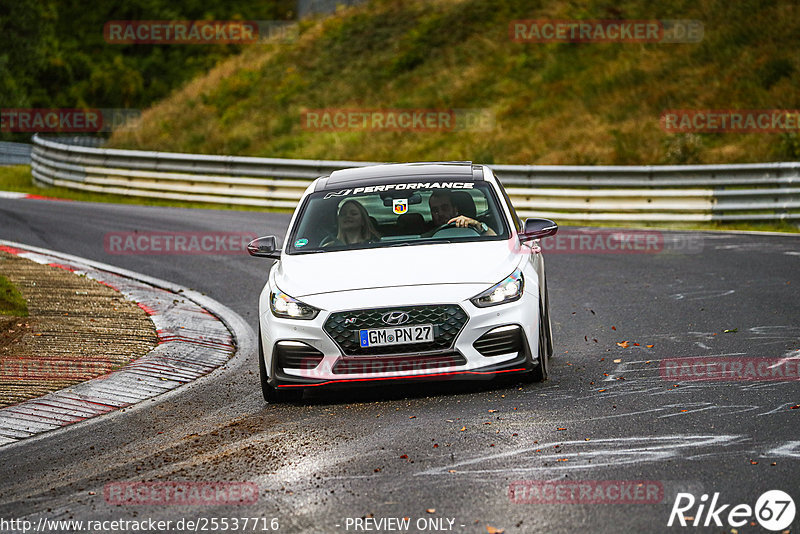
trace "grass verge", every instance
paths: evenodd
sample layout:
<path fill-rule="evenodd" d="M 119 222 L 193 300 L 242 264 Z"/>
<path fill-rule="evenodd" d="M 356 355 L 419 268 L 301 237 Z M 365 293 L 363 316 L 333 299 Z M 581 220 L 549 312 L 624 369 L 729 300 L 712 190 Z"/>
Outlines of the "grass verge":
<path fill-rule="evenodd" d="M 264 208 L 248 206 L 168 200 L 99 193 L 77 190 L 61 187 L 42 187 L 34 185 L 29 166 L 25 165 L 18 166 L 0 167 L 0 191 L 6 191 L 19 192 L 61 199 L 90 202 L 111 203 L 137 205 L 174 207 L 204 209 L 224 209 L 244 211 L 268 211 Z"/>
<path fill-rule="evenodd" d="M 28 317 L 27 303 L 17 288 L 5 277 L 0 274 L 0 315 L 20 317 Z"/>

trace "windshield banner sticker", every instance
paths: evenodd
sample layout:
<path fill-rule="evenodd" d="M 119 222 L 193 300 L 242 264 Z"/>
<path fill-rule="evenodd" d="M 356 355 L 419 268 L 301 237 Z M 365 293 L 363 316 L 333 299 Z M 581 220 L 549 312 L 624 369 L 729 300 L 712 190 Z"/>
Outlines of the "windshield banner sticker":
<path fill-rule="evenodd" d="M 336 197 L 397 190 L 435 189 L 473 189 L 473 182 L 412 182 L 410 183 L 403 183 L 378 185 L 363 187 L 359 187 L 352 189 L 344 189 L 337 192 L 331 192 L 326 194 L 325 199 Z"/>

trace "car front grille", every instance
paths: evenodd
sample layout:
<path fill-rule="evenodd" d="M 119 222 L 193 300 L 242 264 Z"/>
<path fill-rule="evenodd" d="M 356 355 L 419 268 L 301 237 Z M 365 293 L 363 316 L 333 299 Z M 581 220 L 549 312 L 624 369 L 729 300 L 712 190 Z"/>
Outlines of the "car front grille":
<path fill-rule="evenodd" d="M 346 356 L 365 356 L 398 354 L 415 354 L 453 349 L 456 338 L 468 319 L 466 312 L 458 305 L 451 304 L 447 305 L 435 305 L 381 308 L 345 311 L 333 313 L 324 323 L 324 329 Z M 361 348 L 358 338 L 358 330 L 391 327 L 383 322 L 381 317 L 390 312 L 403 312 L 409 314 L 409 320 L 402 326 L 429 324 L 434 325 L 434 340 L 430 342 L 371 347 Z"/>
<path fill-rule="evenodd" d="M 517 352 L 518 353 L 522 351 L 524 346 L 524 339 L 522 330 L 519 326 L 513 325 L 496 328 L 484 334 L 473 343 L 473 347 L 483 356 L 488 357 Z"/>
<path fill-rule="evenodd" d="M 467 363 L 465 357 L 458 352 L 454 351 L 447 353 L 432 355 L 389 357 L 366 357 L 355 359 L 340 359 L 333 368 L 333 374 L 366 374 L 396 372 L 413 373 L 422 373 L 440 368 L 463 365 Z"/>

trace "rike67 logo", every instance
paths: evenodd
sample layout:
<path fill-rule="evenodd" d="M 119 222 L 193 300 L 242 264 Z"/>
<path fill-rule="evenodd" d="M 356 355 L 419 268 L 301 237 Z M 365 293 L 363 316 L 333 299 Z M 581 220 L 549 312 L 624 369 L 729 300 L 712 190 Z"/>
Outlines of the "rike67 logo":
<path fill-rule="evenodd" d="M 781 531 L 788 528 L 794 522 L 796 511 L 795 504 L 791 496 L 780 490 L 771 490 L 762 494 L 757 500 L 753 508 L 748 504 L 741 504 L 733 505 L 720 503 L 720 492 L 715 492 L 709 501 L 709 494 L 703 494 L 698 501 L 692 493 L 678 493 L 672 508 L 667 525 L 669 527 L 676 526 L 707 527 L 712 526 L 723 527 L 723 520 L 731 527 L 742 527 L 754 519 L 765 529 L 772 531 Z"/>

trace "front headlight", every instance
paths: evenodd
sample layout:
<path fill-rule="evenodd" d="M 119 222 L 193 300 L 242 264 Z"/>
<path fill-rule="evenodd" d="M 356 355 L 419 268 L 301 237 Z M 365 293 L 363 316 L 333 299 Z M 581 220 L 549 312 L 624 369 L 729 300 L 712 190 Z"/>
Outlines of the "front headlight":
<path fill-rule="evenodd" d="M 293 319 L 308 320 L 314 319 L 318 314 L 320 310 L 304 303 L 284 293 L 280 289 L 276 288 L 276 290 L 270 293 L 270 308 L 272 312 L 276 317 Z"/>
<path fill-rule="evenodd" d="M 523 276 L 519 268 L 502 281 L 469 300 L 476 306 L 482 308 L 512 302 L 518 300 L 522 295 L 524 284 Z"/>

